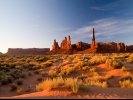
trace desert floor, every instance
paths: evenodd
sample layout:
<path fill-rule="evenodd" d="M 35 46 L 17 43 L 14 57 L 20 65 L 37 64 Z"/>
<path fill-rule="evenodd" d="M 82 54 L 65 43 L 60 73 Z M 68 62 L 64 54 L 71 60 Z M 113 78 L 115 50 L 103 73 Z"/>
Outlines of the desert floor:
<path fill-rule="evenodd" d="M 119 54 L 113 53 L 111 54 L 84 54 L 62 55 L 35 55 L 37 56 L 31 55 L 1 55 L 0 58 L 0 98 L 94 98 L 129 98 L 133 98 L 133 62 L 133 54 L 131 53 L 121 53 Z M 58 80 L 54 82 L 55 88 L 52 84 L 53 84 L 52 78 L 53 79 L 60 78 L 58 77 L 62 77 L 64 81 L 66 79 L 71 79 L 60 85 L 59 84 Z M 51 79 L 51 80 L 46 81 L 47 79 Z M 40 86 L 39 85 L 39 84 L 44 84 Z"/>

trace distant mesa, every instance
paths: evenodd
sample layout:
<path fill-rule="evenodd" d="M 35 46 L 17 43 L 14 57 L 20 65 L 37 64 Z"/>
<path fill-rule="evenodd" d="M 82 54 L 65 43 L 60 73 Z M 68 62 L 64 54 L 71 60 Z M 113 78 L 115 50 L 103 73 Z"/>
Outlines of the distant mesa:
<path fill-rule="evenodd" d="M 48 53 L 51 54 L 66 54 L 81 53 L 81 54 L 88 53 L 118 53 L 133 52 L 133 45 L 126 46 L 123 42 L 118 43 L 112 42 L 96 42 L 95 37 L 95 31 L 93 27 L 92 38 L 92 40 L 91 44 L 87 43 L 85 43 L 81 41 L 76 42 L 76 44 L 71 44 L 71 38 L 69 34 L 68 39 L 66 36 L 62 41 L 60 47 L 58 43 L 55 39 L 52 47 L 52 50 Z"/>
<path fill-rule="evenodd" d="M 45 53 L 50 51 L 50 48 L 29 48 L 25 49 L 21 48 L 8 48 L 8 52 L 5 54 L 13 55 L 22 54 L 26 54 L 37 55 L 41 55 L 45 54 Z"/>

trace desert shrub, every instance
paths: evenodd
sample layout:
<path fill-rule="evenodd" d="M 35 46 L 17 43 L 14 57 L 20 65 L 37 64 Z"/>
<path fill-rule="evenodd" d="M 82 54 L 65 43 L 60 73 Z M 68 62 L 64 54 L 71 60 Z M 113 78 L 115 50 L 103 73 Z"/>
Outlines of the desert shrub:
<path fill-rule="evenodd" d="M 133 81 L 129 80 L 125 80 L 123 81 L 119 81 L 120 86 L 123 88 L 133 88 Z"/>
<path fill-rule="evenodd" d="M 23 90 L 22 88 L 17 88 L 17 94 L 21 95 L 24 91 Z"/>
<path fill-rule="evenodd" d="M 24 78 L 22 79 L 26 78 L 26 74 L 21 74 L 20 78 Z"/>
<path fill-rule="evenodd" d="M 45 80 L 41 83 L 36 86 L 36 90 L 38 91 L 49 90 L 56 88 L 61 85 L 64 84 L 64 81 L 62 77 L 58 77 L 58 78 L 51 79 L 47 79 Z"/>
<path fill-rule="evenodd" d="M 32 73 L 36 74 L 40 74 L 39 71 L 40 70 L 36 70 Z"/>
<path fill-rule="evenodd" d="M 16 65 L 13 63 L 9 63 L 9 67 L 13 69 L 13 67 L 14 69 Z"/>
<path fill-rule="evenodd" d="M 6 85 L 10 83 L 12 83 L 13 79 L 10 75 L 4 75 L 2 76 L 0 81 L 2 85 Z"/>
<path fill-rule="evenodd" d="M 43 63 L 42 62 L 41 67 L 48 67 L 52 66 L 53 63 L 50 61 L 48 61 Z"/>
<path fill-rule="evenodd" d="M 39 77 L 38 79 L 37 77 L 37 81 L 41 82 L 42 80 L 43 82 L 43 78 Z"/>
<path fill-rule="evenodd" d="M 9 83 L 7 79 L 1 79 L 0 83 L 1 81 L 1 85 L 7 85 Z"/>
<path fill-rule="evenodd" d="M 45 80 L 41 83 L 36 86 L 36 90 L 39 91 L 48 90 L 46 89 L 50 90 L 55 89 L 61 87 L 68 89 L 70 89 L 74 92 L 72 93 L 77 93 L 79 88 L 79 84 L 80 85 L 77 79 L 74 79 L 70 78 L 64 79 L 61 77 L 56 77 L 58 78 L 51 79 L 47 79 Z"/>
<path fill-rule="evenodd" d="M 33 75 L 32 72 L 28 72 L 28 76 L 32 76 Z"/>
<path fill-rule="evenodd" d="M 16 70 L 12 72 L 11 75 L 15 80 L 20 78 L 22 74 L 22 70 Z"/>
<path fill-rule="evenodd" d="M 65 80 L 65 84 L 66 88 L 67 88 L 71 89 L 73 93 L 77 93 L 79 89 L 80 83 L 79 84 L 78 79 L 68 78 L 66 79 Z"/>
<path fill-rule="evenodd" d="M 91 77 L 95 78 L 99 78 L 100 76 L 98 72 L 93 72 L 93 76 Z"/>
<path fill-rule="evenodd" d="M 120 81 L 123 81 L 128 80 L 133 81 L 133 77 L 129 76 L 125 76 L 121 78 Z"/>
<path fill-rule="evenodd" d="M 68 68 L 66 71 L 67 76 L 68 75 L 74 72 L 75 72 L 76 69 L 73 67 Z"/>
<path fill-rule="evenodd" d="M 81 68 L 83 69 L 81 70 L 86 71 L 90 69 L 90 67 L 89 66 L 85 66 Z"/>
<path fill-rule="evenodd" d="M 76 66 L 78 67 L 79 66 L 81 68 L 87 66 L 88 66 L 88 62 L 84 62 L 82 60 L 79 64 L 78 62 Z"/>
<path fill-rule="evenodd" d="M 49 60 L 49 58 L 45 56 L 36 56 L 35 59 L 37 61 L 45 62 L 45 61 Z"/>
<path fill-rule="evenodd" d="M 33 67 L 34 65 L 35 64 L 26 63 L 24 65 L 23 63 L 23 68 L 24 68 L 28 69 Z"/>
<path fill-rule="evenodd" d="M 121 70 L 124 71 L 129 71 L 129 69 L 124 66 L 122 66 Z"/>
<path fill-rule="evenodd" d="M 20 79 L 16 80 L 16 82 L 17 85 L 22 85 L 23 83 L 24 82 Z"/>
<path fill-rule="evenodd" d="M 45 77 L 47 74 L 47 72 L 42 71 L 41 74 L 42 77 Z"/>
<path fill-rule="evenodd" d="M 127 59 L 126 57 L 126 62 L 131 63 L 133 63 L 133 57 L 128 57 Z"/>
<path fill-rule="evenodd" d="M 115 69 L 123 68 L 122 67 L 123 65 L 122 64 L 119 60 L 109 59 L 107 59 L 105 64 L 110 68 Z"/>
<path fill-rule="evenodd" d="M 92 65 L 96 65 L 101 64 L 106 62 L 106 60 L 110 57 L 106 56 L 100 56 L 96 55 L 98 56 L 94 56 L 90 59 L 88 64 L 94 66 Z"/>
<path fill-rule="evenodd" d="M 9 90 L 13 91 L 16 91 L 18 88 L 16 84 L 11 84 L 10 88 L 12 88 Z"/>
<path fill-rule="evenodd" d="M 70 56 L 68 56 L 66 60 L 69 62 L 72 62 L 74 58 L 74 56 L 72 55 Z"/>
<path fill-rule="evenodd" d="M 89 76 L 85 75 L 81 74 L 83 75 L 78 76 L 79 81 L 80 80 L 83 80 Z"/>
<path fill-rule="evenodd" d="M 38 66 L 35 66 L 31 67 L 31 70 L 35 70 L 34 71 L 39 69 L 39 67 Z"/>
<path fill-rule="evenodd" d="M 55 69 L 51 69 L 50 71 L 49 69 L 48 75 L 52 77 L 58 76 L 57 75 L 57 73 Z"/>
<path fill-rule="evenodd" d="M 108 87 L 108 83 L 105 81 L 102 82 L 98 80 L 99 81 L 93 81 L 91 80 L 87 82 L 86 85 L 91 86 L 96 86 L 104 88 L 107 88 Z"/>
<path fill-rule="evenodd" d="M 108 80 L 114 78 L 114 76 L 113 75 L 109 75 L 105 78 Z"/>
<path fill-rule="evenodd" d="M 88 70 L 91 72 L 95 72 L 96 68 L 93 67 Z"/>

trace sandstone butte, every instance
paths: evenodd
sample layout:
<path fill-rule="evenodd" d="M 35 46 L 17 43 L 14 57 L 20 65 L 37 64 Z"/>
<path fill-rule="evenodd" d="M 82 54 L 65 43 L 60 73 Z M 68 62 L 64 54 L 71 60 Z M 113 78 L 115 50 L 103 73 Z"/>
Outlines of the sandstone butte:
<path fill-rule="evenodd" d="M 95 35 L 95 31 L 93 27 L 92 37 L 92 41 L 91 44 L 82 42 L 81 40 L 79 43 L 79 41 L 74 44 L 71 44 L 71 38 L 69 34 L 68 39 L 66 36 L 62 41 L 60 47 L 58 43 L 55 38 L 54 42 L 52 46 L 52 50 L 47 54 L 75 54 L 73 53 L 77 54 L 75 53 L 79 54 L 78 53 L 84 54 L 89 53 L 120 53 L 133 52 L 133 45 L 129 45 L 129 46 L 126 45 L 122 42 L 118 43 L 114 42 L 96 42 Z"/>

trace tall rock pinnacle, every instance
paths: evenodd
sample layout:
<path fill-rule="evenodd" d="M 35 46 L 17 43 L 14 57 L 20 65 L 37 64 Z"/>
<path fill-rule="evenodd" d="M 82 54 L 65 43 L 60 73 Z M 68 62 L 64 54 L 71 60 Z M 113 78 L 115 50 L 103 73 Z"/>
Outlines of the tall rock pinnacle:
<path fill-rule="evenodd" d="M 92 39 L 91 49 L 92 48 L 96 47 L 95 46 L 95 32 L 93 27 Z"/>

